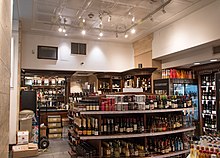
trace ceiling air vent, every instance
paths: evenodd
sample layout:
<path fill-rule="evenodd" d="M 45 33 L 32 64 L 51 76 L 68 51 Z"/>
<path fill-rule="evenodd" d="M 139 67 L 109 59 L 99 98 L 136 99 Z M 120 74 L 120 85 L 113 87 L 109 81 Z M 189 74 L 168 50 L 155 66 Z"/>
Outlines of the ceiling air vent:
<path fill-rule="evenodd" d="M 86 55 L 86 44 L 84 43 L 71 43 L 71 54 L 77 54 L 82 55 Z"/>
<path fill-rule="evenodd" d="M 213 47 L 213 54 L 217 54 L 220 53 L 220 46 L 217 46 Z"/>

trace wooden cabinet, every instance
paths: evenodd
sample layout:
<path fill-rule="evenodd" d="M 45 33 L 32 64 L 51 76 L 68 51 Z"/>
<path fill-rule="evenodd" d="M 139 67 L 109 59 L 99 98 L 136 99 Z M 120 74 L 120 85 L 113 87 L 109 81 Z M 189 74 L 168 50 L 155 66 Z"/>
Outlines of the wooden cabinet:
<path fill-rule="evenodd" d="M 152 83 L 151 79 L 152 73 L 157 69 L 155 68 L 134 68 L 136 69 L 131 69 L 126 71 L 120 72 L 110 72 L 96 73 L 98 80 L 98 90 L 100 90 L 103 94 L 114 92 L 123 92 L 123 88 L 140 88 L 144 91 L 142 92 L 151 93 L 152 93 Z"/>

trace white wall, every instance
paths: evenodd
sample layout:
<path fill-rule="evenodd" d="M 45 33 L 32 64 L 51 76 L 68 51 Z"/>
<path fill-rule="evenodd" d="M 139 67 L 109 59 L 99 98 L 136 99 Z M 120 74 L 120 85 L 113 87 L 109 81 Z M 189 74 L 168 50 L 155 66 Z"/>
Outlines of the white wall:
<path fill-rule="evenodd" d="M 20 90 L 19 89 L 20 85 L 18 77 L 18 71 L 20 71 L 19 66 L 19 54 L 18 47 L 19 43 L 18 42 L 19 38 L 18 31 L 18 21 L 13 21 L 13 30 L 12 34 L 14 45 L 14 49 L 12 50 L 11 59 L 12 59 L 11 70 L 12 74 L 11 74 L 10 93 L 10 109 L 9 128 L 9 144 L 16 144 L 16 132 L 18 128 L 18 119 L 19 101 L 19 97 L 18 95 Z"/>
<path fill-rule="evenodd" d="M 154 33 L 152 53 L 152 58 L 155 59 L 159 57 L 177 52 L 190 48 L 203 44 L 216 40 L 220 39 L 220 30 L 219 32 L 220 24 L 219 16 L 220 14 L 220 1 L 216 0 L 216 1 L 205 7 L 179 20 L 159 30 Z"/>
<path fill-rule="evenodd" d="M 22 68 L 31 69 L 37 69 L 60 70 L 67 70 L 90 71 L 121 71 L 129 69 L 134 67 L 133 50 L 132 45 L 127 43 L 107 42 L 98 41 L 80 40 L 75 40 L 67 38 L 62 38 L 47 36 L 26 34 L 22 34 Z M 37 59 L 37 45 L 58 46 L 58 60 L 56 61 L 51 60 Z M 71 55 L 70 49 L 71 47 L 71 42 L 78 42 L 87 43 L 87 56 L 79 55 Z M 79 64 L 84 61 L 84 65 Z"/>

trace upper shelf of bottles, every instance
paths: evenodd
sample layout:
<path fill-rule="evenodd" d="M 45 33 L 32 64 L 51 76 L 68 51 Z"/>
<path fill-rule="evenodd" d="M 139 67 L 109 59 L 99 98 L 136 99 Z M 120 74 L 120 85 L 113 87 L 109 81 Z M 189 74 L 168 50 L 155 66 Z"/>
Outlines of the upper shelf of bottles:
<path fill-rule="evenodd" d="M 122 111 L 80 111 L 80 114 L 89 115 L 97 115 L 104 114 L 102 115 L 108 114 L 106 115 L 110 114 L 112 115 L 113 114 L 115 115 L 120 114 L 134 114 L 149 113 L 160 113 L 173 112 L 184 111 L 182 112 L 187 111 L 194 110 L 194 108 L 192 107 L 190 108 L 184 108 L 168 109 L 162 109 L 146 110 L 138 110 Z"/>
<path fill-rule="evenodd" d="M 146 133 L 134 134 L 120 134 L 110 135 L 106 135 L 90 136 L 80 136 L 80 139 L 83 140 L 93 140 L 98 139 L 96 140 L 105 139 L 114 139 L 125 138 L 129 138 L 146 137 L 156 136 L 163 135 L 167 135 L 177 133 L 181 133 L 195 130 L 195 127 L 189 127 L 187 128 L 179 129 L 171 131 L 159 132 Z"/>

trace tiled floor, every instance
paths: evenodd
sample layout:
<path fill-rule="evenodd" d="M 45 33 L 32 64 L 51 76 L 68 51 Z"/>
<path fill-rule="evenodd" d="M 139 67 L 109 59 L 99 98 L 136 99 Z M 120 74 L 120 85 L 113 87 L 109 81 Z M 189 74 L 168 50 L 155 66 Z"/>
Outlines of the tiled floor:
<path fill-rule="evenodd" d="M 50 139 L 50 144 L 47 150 L 43 152 L 39 152 L 39 156 L 35 157 L 31 157 L 34 158 L 71 158 L 71 157 L 68 152 L 70 148 L 69 144 L 68 143 L 67 139 Z"/>

